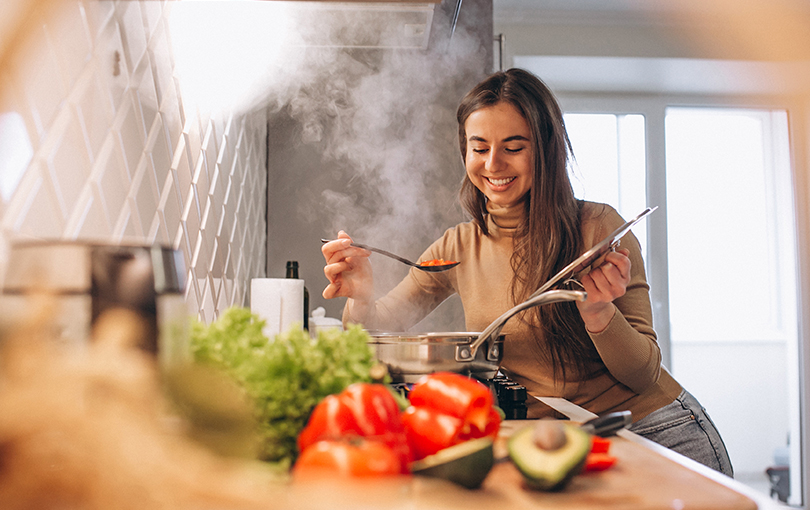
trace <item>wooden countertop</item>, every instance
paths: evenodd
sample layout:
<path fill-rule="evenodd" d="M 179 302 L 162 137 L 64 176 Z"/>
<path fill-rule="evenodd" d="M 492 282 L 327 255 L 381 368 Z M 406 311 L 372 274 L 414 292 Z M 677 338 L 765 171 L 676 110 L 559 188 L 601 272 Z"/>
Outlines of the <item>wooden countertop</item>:
<path fill-rule="evenodd" d="M 554 493 L 532 490 L 524 486 L 521 475 L 508 460 L 496 463 L 480 490 L 467 490 L 441 480 L 419 477 L 354 482 L 336 481 L 313 484 L 293 484 L 288 495 L 297 508 L 387 508 L 408 510 L 435 509 L 439 510 L 468 509 L 584 510 L 593 508 L 632 510 L 733 510 L 782 509 L 787 507 L 721 474 L 627 431 L 622 431 L 612 442 L 611 453 L 619 459 L 611 469 L 601 472 L 580 474 L 562 491 Z M 540 399 L 575 421 L 585 421 L 594 415 L 562 399 Z M 503 422 L 501 435 L 496 445 L 496 456 L 505 454 L 505 439 L 518 428 L 531 425 L 532 421 L 516 420 Z"/>

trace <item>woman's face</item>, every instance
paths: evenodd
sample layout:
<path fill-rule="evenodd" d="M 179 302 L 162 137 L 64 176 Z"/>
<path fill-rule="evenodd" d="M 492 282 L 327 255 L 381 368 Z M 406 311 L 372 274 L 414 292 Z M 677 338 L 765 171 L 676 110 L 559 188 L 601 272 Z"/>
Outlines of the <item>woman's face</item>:
<path fill-rule="evenodd" d="M 530 189 L 533 181 L 534 158 L 529 125 L 516 108 L 508 102 L 499 102 L 492 106 L 481 108 L 470 114 L 464 125 L 466 133 L 466 149 L 465 162 L 467 174 L 472 183 L 493 203 L 502 206 L 509 206 L 519 203 Z"/>

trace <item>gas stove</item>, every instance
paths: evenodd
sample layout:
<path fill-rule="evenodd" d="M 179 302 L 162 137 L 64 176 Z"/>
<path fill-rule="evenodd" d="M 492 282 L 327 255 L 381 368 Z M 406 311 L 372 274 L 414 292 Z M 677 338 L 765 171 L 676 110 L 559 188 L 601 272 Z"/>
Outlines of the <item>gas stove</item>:
<path fill-rule="evenodd" d="M 490 388 L 497 404 L 503 411 L 507 420 L 518 420 L 527 418 L 527 412 L 526 401 L 529 396 L 525 387 L 511 380 L 499 372 L 492 378 L 475 378 Z M 399 393 L 407 398 L 408 394 L 413 386 L 413 383 L 392 383 L 391 386 Z"/>

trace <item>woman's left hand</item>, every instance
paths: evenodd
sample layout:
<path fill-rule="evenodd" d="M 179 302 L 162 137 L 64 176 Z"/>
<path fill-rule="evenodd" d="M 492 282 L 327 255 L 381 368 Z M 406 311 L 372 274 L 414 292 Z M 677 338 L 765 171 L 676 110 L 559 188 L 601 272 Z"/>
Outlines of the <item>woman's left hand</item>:
<path fill-rule="evenodd" d="M 615 312 L 613 300 L 624 295 L 630 279 L 631 262 L 628 256 L 630 251 L 626 249 L 620 249 L 614 252 L 608 252 L 602 264 L 592 270 L 580 279 L 588 298 L 583 302 L 576 302 L 588 332 L 596 333 L 605 329 L 611 320 Z"/>

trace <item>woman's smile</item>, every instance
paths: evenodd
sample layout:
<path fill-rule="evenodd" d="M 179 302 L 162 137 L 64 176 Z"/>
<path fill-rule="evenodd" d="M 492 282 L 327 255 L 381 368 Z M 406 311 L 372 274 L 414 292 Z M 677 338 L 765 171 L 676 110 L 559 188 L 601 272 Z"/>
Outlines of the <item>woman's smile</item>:
<path fill-rule="evenodd" d="M 491 185 L 495 187 L 503 187 L 508 184 L 514 181 L 517 177 L 510 177 L 506 178 L 486 178 Z"/>

